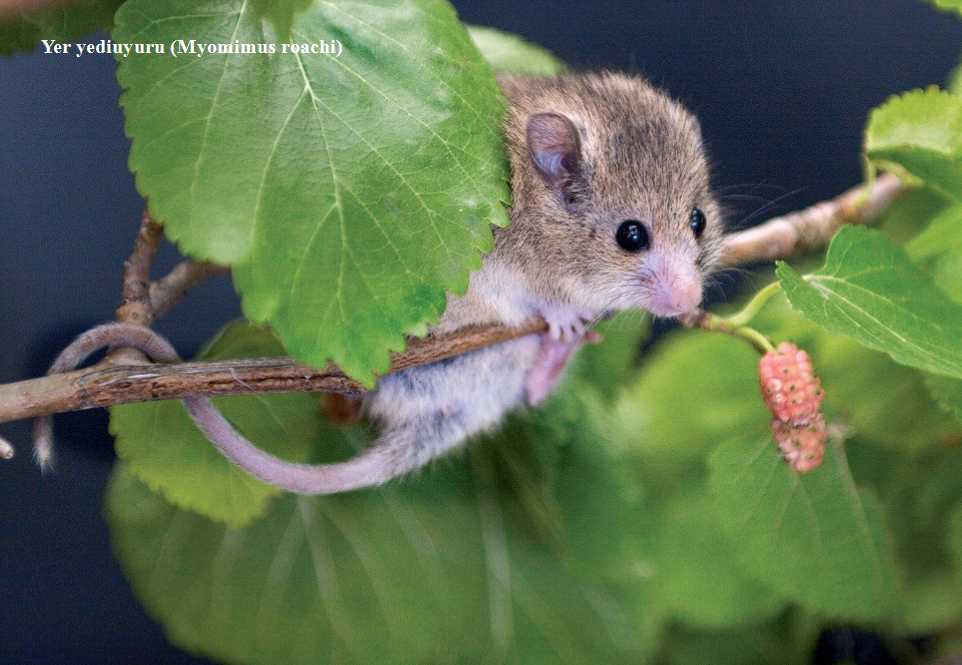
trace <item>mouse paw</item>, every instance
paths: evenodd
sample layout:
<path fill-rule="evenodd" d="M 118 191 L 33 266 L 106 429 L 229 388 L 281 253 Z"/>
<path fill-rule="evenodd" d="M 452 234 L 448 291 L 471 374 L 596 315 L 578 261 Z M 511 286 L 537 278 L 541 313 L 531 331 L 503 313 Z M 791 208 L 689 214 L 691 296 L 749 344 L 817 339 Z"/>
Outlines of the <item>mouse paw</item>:
<path fill-rule="evenodd" d="M 552 340 L 569 344 L 575 344 L 584 339 L 586 325 L 597 318 L 595 313 L 588 309 L 558 306 L 545 306 L 540 309 L 540 313 L 548 324 L 549 328 L 548 334 Z"/>
<path fill-rule="evenodd" d="M 554 340 L 543 334 L 537 362 L 528 371 L 525 384 L 525 394 L 527 403 L 531 406 L 535 406 L 542 402 L 552 391 L 558 382 L 571 355 L 579 346 Z"/>

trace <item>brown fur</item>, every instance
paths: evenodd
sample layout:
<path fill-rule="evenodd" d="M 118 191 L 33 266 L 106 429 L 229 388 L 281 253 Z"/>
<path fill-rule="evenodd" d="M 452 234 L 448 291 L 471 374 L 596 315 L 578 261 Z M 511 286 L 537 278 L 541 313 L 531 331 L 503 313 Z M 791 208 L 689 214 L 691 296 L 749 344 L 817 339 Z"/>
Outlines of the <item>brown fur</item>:
<path fill-rule="evenodd" d="M 690 258 L 706 273 L 712 269 L 720 252 L 722 231 L 721 214 L 709 187 L 709 169 L 697 120 L 677 103 L 642 80 L 613 73 L 545 78 L 503 76 L 499 80 L 512 107 L 504 128 L 513 175 L 513 198 L 510 227 L 496 231 L 497 245 L 495 253 L 531 279 L 530 289 L 542 298 L 582 307 L 596 307 L 599 291 L 608 294 L 613 305 L 624 300 L 627 278 L 654 254 L 669 255 L 672 261 Z M 527 151 L 526 118 L 541 111 L 566 115 L 578 130 L 581 140 L 583 179 L 578 185 L 579 198 L 570 208 L 560 205 L 555 191 L 542 180 Z M 630 218 L 644 221 L 651 235 L 651 249 L 635 254 L 625 252 L 613 241 L 619 223 Z M 696 241 L 688 225 L 692 208 L 701 208 L 709 221 L 703 236 Z"/>

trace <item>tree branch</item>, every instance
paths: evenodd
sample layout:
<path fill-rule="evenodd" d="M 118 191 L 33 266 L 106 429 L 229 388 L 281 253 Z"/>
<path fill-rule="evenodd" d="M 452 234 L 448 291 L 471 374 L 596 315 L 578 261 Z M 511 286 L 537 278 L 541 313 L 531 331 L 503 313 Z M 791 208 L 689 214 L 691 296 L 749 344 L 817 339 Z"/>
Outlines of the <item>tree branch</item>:
<path fill-rule="evenodd" d="M 287 357 L 165 364 L 118 365 L 108 360 L 88 368 L 0 386 L 0 422 L 70 411 L 134 402 L 175 399 L 191 396 L 210 396 L 294 392 L 332 392 L 358 394 L 366 390 L 361 384 L 349 378 L 335 366 L 320 370 L 296 363 Z M 541 320 L 533 320 L 521 328 L 490 327 L 465 329 L 451 335 L 411 340 L 405 353 L 393 354 L 389 373 L 432 362 L 531 334 L 547 331 L 547 324 Z"/>
<path fill-rule="evenodd" d="M 140 227 L 131 256 L 124 263 L 121 304 L 114 313 L 118 322 L 149 328 L 154 323 L 154 313 L 150 298 L 150 269 L 155 255 L 163 239 L 163 226 L 153 220 L 145 205 Z M 147 360 L 142 353 L 132 348 L 112 348 L 107 353 L 108 361 L 118 365 L 143 363 Z"/>
<path fill-rule="evenodd" d="M 131 363 L 128 356 L 111 356 L 93 367 L 0 386 L 0 422 L 123 403 L 200 396 L 288 392 L 333 392 L 356 394 L 365 389 L 334 366 L 319 370 L 295 363 L 290 358 L 267 358 L 204 363 L 140 364 L 136 352 Z M 867 193 L 863 186 L 851 190 L 832 200 L 728 236 L 722 262 L 729 267 L 796 257 L 825 244 L 839 227 L 847 223 L 870 223 L 906 190 L 894 176 L 881 175 Z M 145 213 L 135 250 L 125 266 L 124 302 L 118 310 L 118 319 L 141 325 L 151 322 L 175 304 L 188 290 L 207 277 L 227 269 L 210 264 L 184 261 L 158 282 L 150 283 L 146 277 L 160 238 L 160 227 Z M 447 336 L 411 340 L 405 353 L 393 354 L 389 373 L 428 363 L 548 329 L 543 320 L 536 319 L 519 328 L 490 327 L 466 329 Z M 0 441 L 0 458 L 7 449 Z"/>
<path fill-rule="evenodd" d="M 163 227 L 153 219 L 145 207 L 134 249 L 129 259 L 124 264 L 124 276 L 122 288 L 122 303 L 115 312 L 117 322 L 150 327 L 155 319 L 159 318 L 180 301 L 187 292 L 212 275 L 229 273 L 229 268 L 206 262 L 183 261 L 176 265 L 168 275 L 155 282 L 148 280 L 153 259 L 163 239 Z"/>
<path fill-rule="evenodd" d="M 881 174 L 868 190 L 862 185 L 851 189 L 836 198 L 785 216 L 774 218 L 758 226 L 727 236 L 721 262 L 727 267 L 733 267 L 784 260 L 796 259 L 826 244 L 840 227 L 846 224 L 867 224 L 875 221 L 895 201 L 907 191 L 906 186 L 893 174 Z"/>
<path fill-rule="evenodd" d="M 150 328 L 154 319 L 154 311 L 151 306 L 149 274 L 153 259 L 163 238 L 163 226 L 152 219 L 146 207 L 143 213 L 140 227 L 131 256 L 125 261 L 122 288 L 122 303 L 115 312 L 117 321 Z"/>
<path fill-rule="evenodd" d="M 191 260 L 185 260 L 175 266 L 167 276 L 150 284 L 149 291 L 150 306 L 156 319 L 161 317 L 182 299 L 187 292 L 209 277 L 218 274 L 229 274 L 229 268 L 206 262 L 195 262 Z"/>

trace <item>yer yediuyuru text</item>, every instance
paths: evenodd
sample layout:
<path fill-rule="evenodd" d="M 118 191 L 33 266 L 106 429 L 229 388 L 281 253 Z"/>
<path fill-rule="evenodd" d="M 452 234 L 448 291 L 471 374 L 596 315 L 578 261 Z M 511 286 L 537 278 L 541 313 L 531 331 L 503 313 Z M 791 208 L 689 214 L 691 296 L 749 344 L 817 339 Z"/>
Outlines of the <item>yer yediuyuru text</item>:
<path fill-rule="evenodd" d="M 59 43 L 55 40 L 42 40 L 46 54 L 73 54 L 77 57 L 87 54 L 112 54 L 127 57 L 131 54 L 169 54 L 173 56 L 193 54 L 198 57 L 217 54 L 318 54 L 336 57 L 341 56 L 342 46 L 341 41 L 334 39 L 299 44 L 293 43 L 274 44 L 270 43 L 242 43 L 236 40 L 232 43 L 202 43 L 195 40 L 175 40 L 166 47 L 161 43 L 115 43 L 110 40 L 101 40 L 97 43 Z"/>

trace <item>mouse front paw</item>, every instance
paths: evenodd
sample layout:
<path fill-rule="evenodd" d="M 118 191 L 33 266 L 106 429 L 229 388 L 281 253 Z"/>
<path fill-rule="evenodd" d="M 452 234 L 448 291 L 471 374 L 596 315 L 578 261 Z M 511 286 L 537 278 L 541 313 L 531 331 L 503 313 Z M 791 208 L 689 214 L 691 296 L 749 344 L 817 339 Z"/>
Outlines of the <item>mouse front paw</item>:
<path fill-rule="evenodd" d="M 575 344 L 581 341 L 591 341 L 590 339 L 585 340 L 586 326 L 597 318 L 594 312 L 587 309 L 556 306 L 545 306 L 540 309 L 541 314 L 548 324 L 549 328 L 548 334 L 552 340 L 568 344 Z"/>

